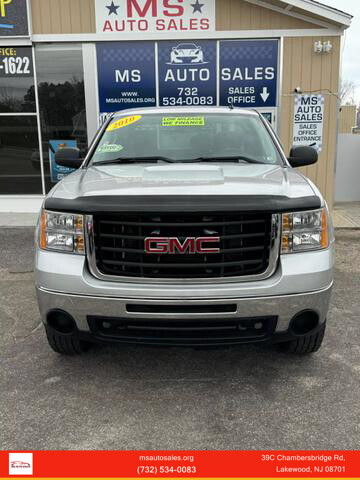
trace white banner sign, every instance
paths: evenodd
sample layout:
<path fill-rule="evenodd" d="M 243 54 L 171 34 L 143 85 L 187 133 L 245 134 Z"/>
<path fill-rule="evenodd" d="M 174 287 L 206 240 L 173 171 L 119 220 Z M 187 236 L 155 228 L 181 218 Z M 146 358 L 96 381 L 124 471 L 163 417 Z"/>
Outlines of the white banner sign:
<path fill-rule="evenodd" d="M 205 31 L 210 32 L 215 31 L 215 0 L 96 0 L 96 11 L 97 33 L 102 35 L 118 33 L 129 34 L 139 37 L 139 34 L 156 33 L 167 35 L 173 33 L 183 33 L 190 37 L 193 32 Z"/>
<path fill-rule="evenodd" d="M 323 141 L 324 106 L 325 101 L 323 95 L 298 95 L 295 97 L 294 114 L 293 145 L 298 146 L 313 146 L 319 153 L 322 151 Z"/>

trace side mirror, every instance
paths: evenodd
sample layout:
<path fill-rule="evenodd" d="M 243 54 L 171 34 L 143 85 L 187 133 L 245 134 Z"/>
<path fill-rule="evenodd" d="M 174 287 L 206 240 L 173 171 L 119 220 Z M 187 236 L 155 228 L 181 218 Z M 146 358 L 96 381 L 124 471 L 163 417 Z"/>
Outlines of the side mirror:
<path fill-rule="evenodd" d="M 76 169 L 80 167 L 84 160 L 80 156 L 80 151 L 78 148 L 70 147 L 65 147 L 58 150 L 55 155 L 55 163 L 61 166 L 68 167 Z"/>
<path fill-rule="evenodd" d="M 316 150 L 312 147 L 308 146 L 296 146 L 292 148 L 288 160 L 291 166 L 294 168 L 315 164 L 318 160 L 318 154 Z"/>

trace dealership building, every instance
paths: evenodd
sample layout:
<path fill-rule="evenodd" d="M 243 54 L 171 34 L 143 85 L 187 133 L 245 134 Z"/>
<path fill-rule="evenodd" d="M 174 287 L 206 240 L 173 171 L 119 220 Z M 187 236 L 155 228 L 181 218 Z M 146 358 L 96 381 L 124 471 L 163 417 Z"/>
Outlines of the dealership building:
<path fill-rule="evenodd" d="M 235 106 L 259 110 L 273 126 L 288 153 L 292 145 L 313 145 L 319 152 L 319 163 L 304 169 L 304 173 L 318 186 L 331 206 L 333 201 L 338 122 L 342 39 L 351 22 L 351 15 L 312 0 L 0 0 L 0 211 L 32 212 L 38 210 L 44 196 L 69 170 L 55 164 L 54 153 L 63 146 L 78 146 L 83 153 L 108 113 L 128 108 L 162 106 Z"/>

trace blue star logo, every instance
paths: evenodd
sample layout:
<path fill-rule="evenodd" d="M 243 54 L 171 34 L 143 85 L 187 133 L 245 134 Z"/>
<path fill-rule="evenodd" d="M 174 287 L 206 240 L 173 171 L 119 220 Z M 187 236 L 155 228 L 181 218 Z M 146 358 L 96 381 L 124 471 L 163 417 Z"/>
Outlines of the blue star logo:
<path fill-rule="evenodd" d="M 193 14 L 197 12 L 201 13 L 202 15 L 203 11 L 202 13 L 202 8 L 203 8 L 205 4 L 202 4 L 198 1 L 200 0 L 195 0 L 197 1 L 193 4 L 189 4 L 193 7 Z"/>
<path fill-rule="evenodd" d="M 120 7 L 121 6 L 117 6 L 113 3 L 115 2 L 113 0 L 110 5 L 105 7 L 109 10 L 109 14 L 107 15 L 110 15 L 114 13 L 114 14 L 118 15 L 117 11 Z"/>

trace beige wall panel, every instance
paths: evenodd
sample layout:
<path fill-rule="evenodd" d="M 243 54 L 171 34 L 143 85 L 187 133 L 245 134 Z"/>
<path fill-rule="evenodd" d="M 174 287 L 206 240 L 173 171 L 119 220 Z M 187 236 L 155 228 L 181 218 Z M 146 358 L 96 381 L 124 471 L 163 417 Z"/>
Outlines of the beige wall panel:
<path fill-rule="evenodd" d="M 345 133 L 350 134 L 352 133 L 352 129 L 356 126 L 356 117 L 357 109 L 356 105 L 345 105 L 341 107 L 341 109 L 339 121 L 339 133 Z"/>
<path fill-rule="evenodd" d="M 336 127 L 330 130 L 329 137 L 329 151 L 333 158 L 332 171 L 328 170 L 327 181 L 327 197 L 332 198 L 332 205 L 333 205 L 335 182 L 335 163 L 337 151 L 338 118 L 339 116 L 340 102 L 338 98 L 332 95 L 329 110 L 329 117 L 332 119 L 336 119 Z M 333 43 L 335 47 L 335 55 L 333 58 L 331 76 L 330 88 L 332 92 L 339 91 L 340 87 L 339 82 L 339 74 L 341 66 L 340 62 L 341 58 L 341 37 L 334 39 Z"/>
<path fill-rule="evenodd" d="M 289 138 L 291 138 L 292 127 L 291 118 L 291 97 L 283 95 L 280 98 L 281 117 L 280 118 L 281 134 L 281 138 L 283 142 L 285 149 L 285 153 L 289 153 Z M 291 91 L 291 86 L 292 84 L 291 75 L 283 75 L 282 88 L 283 92 L 287 92 Z M 290 41 L 288 42 L 284 42 L 283 51 L 283 57 L 291 60 L 292 54 L 292 42 Z M 289 65 L 286 66 L 289 68 Z"/>
<path fill-rule="evenodd" d="M 81 9 L 82 8 L 80 4 L 83 0 L 71 0 L 71 27 L 72 31 L 76 31 L 80 33 L 84 33 L 84 31 L 82 27 L 82 19 L 83 13 Z"/>
<path fill-rule="evenodd" d="M 95 4 L 94 0 L 31 0 L 31 4 L 33 23 L 33 34 L 53 34 L 76 33 L 95 33 Z"/>
<path fill-rule="evenodd" d="M 337 96 L 339 85 L 340 37 L 296 37 L 284 39 L 284 72 L 282 97 L 281 126 L 281 139 L 288 154 L 291 147 L 293 129 L 292 125 L 294 106 L 294 97 L 293 92 L 296 87 L 300 87 L 304 93 L 312 92 L 325 94 L 325 117 L 323 135 L 323 150 L 319 157 L 319 162 L 315 165 L 301 170 L 320 188 L 331 208 L 333 202 L 334 168 L 336 150 L 338 101 Z M 314 42 L 320 40 L 325 41 L 330 40 L 334 46 L 331 54 L 314 54 L 313 49 Z"/>
<path fill-rule="evenodd" d="M 70 10 L 72 0 L 62 0 L 62 6 L 63 10 L 61 13 L 60 17 L 61 27 L 62 31 L 63 31 L 70 27 L 71 29 L 71 8 Z"/>
<path fill-rule="evenodd" d="M 61 7 L 58 1 L 59 0 L 49 0 L 49 6 L 51 14 L 50 18 L 51 26 L 51 31 L 54 33 L 61 33 L 62 29 L 61 16 L 61 9 L 64 8 L 62 4 Z"/>
<path fill-rule="evenodd" d="M 95 33 L 95 4 L 94 0 L 30 0 L 31 4 L 33 21 L 33 33 L 38 34 L 77 33 Z M 320 28 L 315 24 L 298 19 L 265 8 L 254 5 L 242 0 L 217 0 L 216 5 L 216 30 L 255 30 L 278 29 L 295 29 Z"/>
<path fill-rule="evenodd" d="M 220 31 L 223 30 L 256 30 L 279 29 L 305 29 L 322 28 L 317 25 L 310 22 L 304 21 L 269 9 L 254 5 L 242 0 L 217 0 L 216 5 L 216 29 Z"/>

